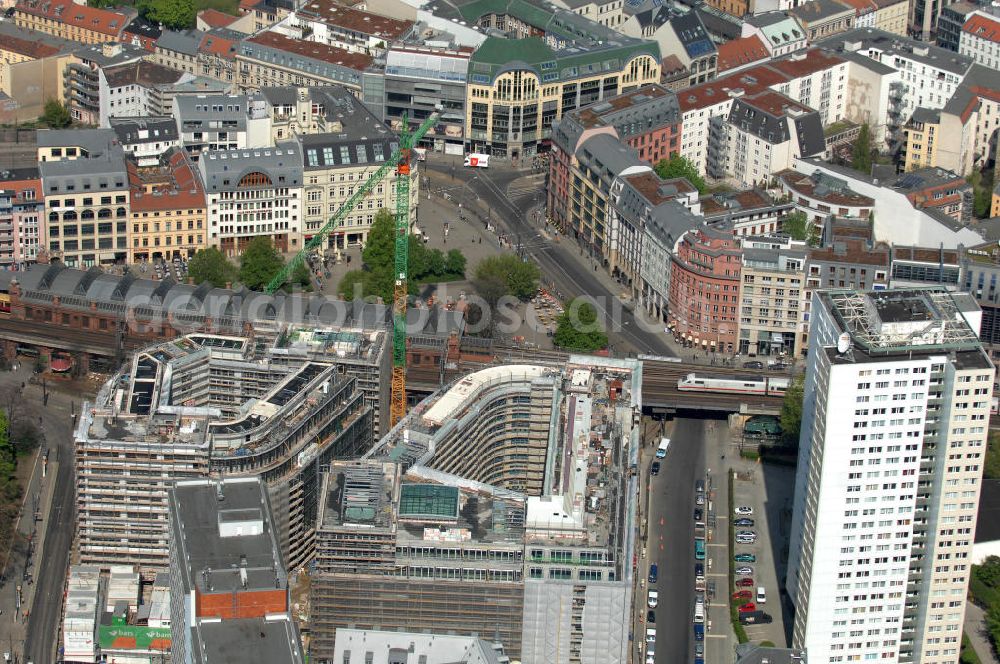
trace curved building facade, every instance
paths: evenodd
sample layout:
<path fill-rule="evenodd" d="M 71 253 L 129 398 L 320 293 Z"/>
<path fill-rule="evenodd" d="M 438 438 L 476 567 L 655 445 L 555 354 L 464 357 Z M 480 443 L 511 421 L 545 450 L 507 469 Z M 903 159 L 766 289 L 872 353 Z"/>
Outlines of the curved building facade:
<path fill-rule="evenodd" d="M 689 345 L 700 346 L 706 350 L 730 353 L 735 352 L 738 330 L 737 312 L 739 296 L 742 251 L 732 232 L 708 227 L 703 227 L 688 232 L 682 237 L 672 258 L 668 301 L 669 313 L 668 327 Z"/>
<path fill-rule="evenodd" d="M 77 546 L 82 563 L 126 562 L 150 569 L 166 566 L 168 552 L 167 491 L 176 480 L 203 478 L 260 477 L 268 487 L 277 539 L 290 569 L 306 563 L 312 557 L 321 469 L 337 457 L 362 455 L 373 443 L 373 412 L 362 391 L 341 360 L 368 352 L 361 334 L 328 331 L 342 340 L 328 354 L 314 353 L 310 361 L 298 362 L 280 347 L 260 351 L 254 338 L 200 334 L 185 336 L 144 349 L 104 386 L 93 404 L 85 404 L 75 435 L 79 524 Z M 296 329 L 282 336 L 311 334 Z"/>
<path fill-rule="evenodd" d="M 552 371 L 539 366 L 511 365 L 483 370 L 465 377 L 424 413 L 424 419 L 434 430 L 434 456 L 429 467 L 484 483 L 532 495 L 541 495 L 547 449 L 552 424 L 552 409 L 556 380 Z"/>

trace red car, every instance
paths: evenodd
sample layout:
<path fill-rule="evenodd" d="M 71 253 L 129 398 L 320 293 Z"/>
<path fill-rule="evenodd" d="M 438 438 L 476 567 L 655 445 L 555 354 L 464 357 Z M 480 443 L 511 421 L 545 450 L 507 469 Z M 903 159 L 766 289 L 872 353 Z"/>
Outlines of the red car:
<path fill-rule="evenodd" d="M 738 587 L 753 587 L 755 584 L 753 579 L 748 577 L 749 578 L 742 578 L 737 580 L 735 584 Z"/>
<path fill-rule="evenodd" d="M 756 606 L 754 602 L 750 602 L 742 605 L 737 610 L 742 613 L 747 612 L 751 612 L 756 611 Z"/>
<path fill-rule="evenodd" d="M 753 592 L 749 590 L 736 591 L 738 592 L 733 593 L 732 598 L 734 601 L 749 600 L 753 598 Z"/>

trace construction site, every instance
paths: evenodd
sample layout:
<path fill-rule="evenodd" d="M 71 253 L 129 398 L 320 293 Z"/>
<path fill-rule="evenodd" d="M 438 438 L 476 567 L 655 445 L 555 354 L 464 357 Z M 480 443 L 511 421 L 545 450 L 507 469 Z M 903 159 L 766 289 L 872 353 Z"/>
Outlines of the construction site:
<path fill-rule="evenodd" d="M 280 329 L 273 338 L 193 334 L 143 349 L 102 387 L 94 403 L 84 405 L 75 435 L 78 517 L 77 551 L 82 562 L 120 561 L 138 565 L 147 571 L 167 566 L 166 492 L 173 481 L 184 479 L 260 476 L 269 488 L 282 553 L 292 569 L 311 559 L 320 471 L 331 459 L 363 454 L 376 439 L 376 414 L 387 399 L 380 376 L 386 371 L 385 330 L 288 327 Z"/>
<path fill-rule="evenodd" d="M 357 627 L 379 630 L 469 634 L 500 643 L 512 658 L 528 661 L 628 661 L 636 508 L 636 477 L 629 471 L 638 458 L 642 365 L 636 361 L 574 356 L 563 368 L 517 365 L 490 368 L 462 378 L 417 405 L 360 461 L 334 462 L 324 480 L 317 534 L 316 574 L 312 578 L 310 630 L 313 656 L 320 662 L 332 662 L 338 628 Z M 533 448 L 526 435 L 543 422 L 539 443 Z M 500 440 L 496 454 L 486 454 L 489 440 Z M 508 446 L 499 432 L 515 431 Z M 471 465 L 455 467 L 456 459 L 475 460 Z M 522 490 L 512 489 L 520 477 Z"/>

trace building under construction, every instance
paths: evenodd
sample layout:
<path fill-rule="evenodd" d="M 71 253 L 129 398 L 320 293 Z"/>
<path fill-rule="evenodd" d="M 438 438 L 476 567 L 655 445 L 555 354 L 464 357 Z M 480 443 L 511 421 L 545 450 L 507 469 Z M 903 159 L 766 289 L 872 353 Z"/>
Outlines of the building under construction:
<path fill-rule="evenodd" d="M 380 400 L 379 386 L 358 387 L 384 370 L 386 332 L 351 329 L 320 329 L 300 326 L 280 329 L 271 343 L 261 336 L 249 337 L 191 334 L 135 352 L 130 363 L 103 386 L 94 404 L 85 404 L 75 435 L 79 526 L 77 544 L 81 562 L 129 562 L 150 570 L 167 565 L 166 494 L 175 480 L 201 478 L 259 477 L 266 483 L 274 511 L 275 531 L 284 557 L 292 570 L 312 558 L 321 467 L 338 457 L 361 455 L 371 448 L 375 429 L 373 401 Z"/>
<path fill-rule="evenodd" d="M 564 368 L 516 365 L 487 369 L 463 378 L 418 405 L 361 461 L 332 463 L 324 481 L 317 527 L 316 574 L 312 581 L 311 613 L 312 653 L 318 662 L 333 662 L 338 627 L 471 635 L 502 644 L 509 657 L 529 662 L 627 664 L 628 657 L 635 543 L 636 477 L 629 471 L 638 459 L 641 370 L 639 362 L 574 356 Z"/>

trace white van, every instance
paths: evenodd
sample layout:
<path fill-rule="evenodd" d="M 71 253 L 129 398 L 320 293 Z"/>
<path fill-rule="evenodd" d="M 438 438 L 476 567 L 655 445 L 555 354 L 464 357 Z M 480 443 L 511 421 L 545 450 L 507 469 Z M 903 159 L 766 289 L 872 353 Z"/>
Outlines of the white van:
<path fill-rule="evenodd" d="M 756 603 L 761 604 L 766 604 L 766 591 L 764 586 L 758 586 L 756 593 Z"/>
<path fill-rule="evenodd" d="M 646 633 L 646 643 L 655 643 L 656 637 L 656 628 L 647 628 Z"/>
<path fill-rule="evenodd" d="M 671 440 L 666 437 L 662 437 L 655 454 L 656 458 L 663 458 L 666 456 L 668 448 L 670 444 Z"/>
<path fill-rule="evenodd" d="M 694 617 L 694 623 L 703 623 L 705 616 L 704 603 L 702 599 L 698 598 L 696 601 Z"/>

